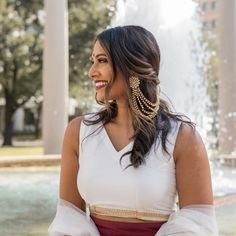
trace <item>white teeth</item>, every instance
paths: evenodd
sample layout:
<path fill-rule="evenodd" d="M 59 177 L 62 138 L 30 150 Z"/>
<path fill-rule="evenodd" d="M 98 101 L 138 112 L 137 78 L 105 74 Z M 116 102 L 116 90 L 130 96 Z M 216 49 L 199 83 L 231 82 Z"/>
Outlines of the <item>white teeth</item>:
<path fill-rule="evenodd" d="M 104 86 L 108 84 L 108 82 L 99 81 L 101 82 L 97 81 L 99 82 L 95 82 L 96 87 L 99 87 Z"/>

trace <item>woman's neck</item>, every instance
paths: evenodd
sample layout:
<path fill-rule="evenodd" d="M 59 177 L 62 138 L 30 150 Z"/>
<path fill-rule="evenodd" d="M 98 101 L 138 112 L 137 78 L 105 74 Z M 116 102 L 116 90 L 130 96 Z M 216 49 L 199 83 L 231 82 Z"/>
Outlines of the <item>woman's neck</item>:
<path fill-rule="evenodd" d="M 118 110 L 117 115 L 114 120 L 113 122 L 117 124 L 117 125 L 131 127 L 132 125 L 132 119 L 130 110 L 128 106 L 127 102 L 122 102 L 124 103 L 119 102 L 121 103 L 117 103 L 117 108 Z"/>

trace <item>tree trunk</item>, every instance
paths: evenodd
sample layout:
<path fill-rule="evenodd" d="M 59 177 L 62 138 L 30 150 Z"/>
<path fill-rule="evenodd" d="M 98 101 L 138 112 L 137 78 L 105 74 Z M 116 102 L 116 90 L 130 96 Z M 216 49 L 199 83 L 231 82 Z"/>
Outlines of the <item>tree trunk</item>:
<path fill-rule="evenodd" d="M 5 90 L 5 98 L 6 102 L 5 107 L 4 127 L 4 131 L 3 136 L 4 140 L 3 141 L 3 146 L 12 146 L 13 127 L 13 115 L 15 111 L 13 103 L 11 97 L 8 92 L 9 91 Z"/>
<path fill-rule="evenodd" d="M 40 138 L 41 134 L 40 124 L 41 122 L 41 117 L 42 103 L 38 103 L 40 104 L 36 104 L 37 108 L 37 112 L 35 118 L 35 124 L 34 122 L 35 128 L 35 137 L 36 139 Z"/>
<path fill-rule="evenodd" d="M 14 113 L 15 112 L 9 109 L 10 108 L 5 107 L 5 125 L 4 134 L 3 138 L 4 136 L 3 146 L 12 146 L 12 141 L 13 129 L 13 125 L 12 118 Z"/>

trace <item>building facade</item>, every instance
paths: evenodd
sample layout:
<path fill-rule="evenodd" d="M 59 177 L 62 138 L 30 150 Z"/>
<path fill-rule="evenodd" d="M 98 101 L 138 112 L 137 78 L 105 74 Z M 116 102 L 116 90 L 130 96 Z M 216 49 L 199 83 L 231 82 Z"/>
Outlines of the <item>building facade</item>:
<path fill-rule="evenodd" d="M 216 120 L 217 124 L 218 148 L 220 155 L 235 155 L 236 151 L 236 92 L 235 94 L 236 86 L 236 12 L 236 0 L 199 0 L 200 11 L 201 15 L 202 27 L 204 38 L 210 46 L 210 50 L 212 53 L 209 60 L 209 73 L 208 78 L 211 80 L 210 83 L 215 84 L 215 108 L 218 121 Z"/>

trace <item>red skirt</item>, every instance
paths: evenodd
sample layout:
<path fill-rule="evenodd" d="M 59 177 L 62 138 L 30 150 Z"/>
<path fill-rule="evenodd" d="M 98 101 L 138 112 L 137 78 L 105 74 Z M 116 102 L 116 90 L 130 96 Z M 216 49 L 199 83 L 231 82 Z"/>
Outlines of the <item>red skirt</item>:
<path fill-rule="evenodd" d="M 96 225 L 101 235 L 102 236 L 153 236 L 157 233 L 161 226 L 161 225 L 165 223 L 166 222 L 149 222 L 145 223 L 121 222 L 111 221 L 100 219 L 93 217 L 91 217 Z"/>

